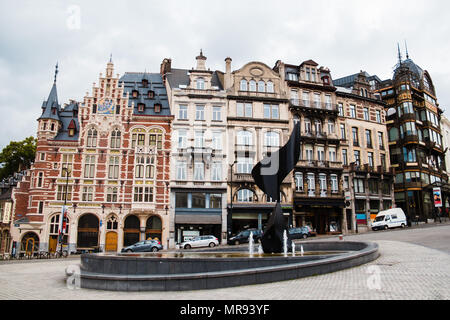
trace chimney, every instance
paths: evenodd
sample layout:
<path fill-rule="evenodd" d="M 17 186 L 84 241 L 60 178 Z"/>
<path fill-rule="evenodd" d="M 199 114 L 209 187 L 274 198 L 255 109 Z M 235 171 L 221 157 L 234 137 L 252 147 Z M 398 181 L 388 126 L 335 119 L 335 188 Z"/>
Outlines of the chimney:
<path fill-rule="evenodd" d="M 229 57 L 228 56 L 225 60 L 226 64 L 226 70 L 224 80 L 224 84 L 225 88 L 224 89 L 226 90 L 231 87 L 231 61 L 233 60 Z"/>
<path fill-rule="evenodd" d="M 163 75 L 167 73 L 171 72 L 171 59 L 167 58 L 165 58 L 162 62 L 160 68 L 160 74 Z"/>

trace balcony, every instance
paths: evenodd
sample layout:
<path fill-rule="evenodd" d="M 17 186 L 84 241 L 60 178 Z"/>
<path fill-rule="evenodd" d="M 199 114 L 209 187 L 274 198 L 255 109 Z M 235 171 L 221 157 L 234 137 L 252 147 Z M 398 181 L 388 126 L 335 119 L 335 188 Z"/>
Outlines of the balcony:
<path fill-rule="evenodd" d="M 343 167 L 341 162 L 324 161 L 318 160 L 299 160 L 297 164 L 297 167 L 302 167 L 319 168 L 338 169 L 343 169 Z"/>
<path fill-rule="evenodd" d="M 255 145 L 248 145 L 236 144 L 235 147 L 235 151 L 236 153 L 240 152 L 245 153 L 255 153 L 256 151 L 256 149 Z"/>
<path fill-rule="evenodd" d="M 308 108 L 320 110 L 325 110 L 329 111 L 338 112 L 338 106 L 337 104 L 327 103 L 317 103 L 313 101 L 307 100 L 294 99 L 290 99 L 291 106 L 303 108 Z"/>

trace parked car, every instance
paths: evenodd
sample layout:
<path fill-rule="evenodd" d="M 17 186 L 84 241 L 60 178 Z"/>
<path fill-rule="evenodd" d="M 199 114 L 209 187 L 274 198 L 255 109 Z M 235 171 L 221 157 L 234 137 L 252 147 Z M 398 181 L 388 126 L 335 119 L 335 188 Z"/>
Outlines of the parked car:
<path fill-rule="evenodd" d="M 308 233 L 308 237 L 314 237 L 318 234 L 316 232 L 311 229 L 311 227 L 307 226 L 303 226 L 305 227 L 301 227 L 304 228 Z"/>
<path fill-rule="evenodd" d="M 193 239 L 189 241 L 182 242 L 180 245 L 180 248 L 189 249 L 199 247 L 214 247 L 219 245 L 219 241 L 218 240 L 215 236 L 209 235 L 205 235 L 207 236 L 198 236 Z"/>
<path fill-rule="evenodd" d="M 121 252 L 128 252 L 126 253 L 135 252 L 156 252 L 163 249 L 163 248 L 160 242 L 156 240 L 144 240 L 146 241 L 141 241 L 129 246 L 122 249 Z"/>
<path fill-rule="evenodd" d="M 401 208 L 392 208 L 392 209 L 381 211 L 378 213 L 372 225 L 372 230 L 377 230 L 382 229 L 386 230 L 390 228 L 394 228 L 398 227 L 405 228 L 407 225 L 407 219 L 405 214 Z"/>
<path fill-rule="evenodd" d="M 308 229 L 307 229 L 303 227 L 298 227 L 300 228 L 292 228 L 288 229 L 288 235 L 290 239 L 305 239 L 309 236 Z"/>
<path fill-rule="evenodd" d="M 244 243 L 248 243 L 249 241 L 250 233 L 253 233 L 253 238 L 255 242 L 256 242 L 261 239 L 263 235 L 263 231 L 262 230 L 254 229 L 250 229 L 239 232 L 236 236 L 234 236 L 229 238 L 227 242 L 228 244 L 233 245 L 238 245 Z"/>

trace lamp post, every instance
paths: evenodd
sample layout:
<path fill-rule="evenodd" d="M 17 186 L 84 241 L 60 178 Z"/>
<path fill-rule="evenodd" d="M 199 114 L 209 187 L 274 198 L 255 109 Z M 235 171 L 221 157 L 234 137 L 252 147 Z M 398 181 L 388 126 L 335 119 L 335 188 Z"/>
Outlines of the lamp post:
<path fill-rule="evenodd" d="M 233 163 L 229 165 L 230 167 L 231 178 L 230 179 L 230 192 L 231 196 L 230 207 L 230 211 L 228 215 L 227 222 L 227 231 L 228 235 L 227 236 L 228 240 L 231 236 L 232 232 L 232 222 L 233 202 L 233 168 L 237 161 L 234 161 Z"/>
<path fill-rule="evenodd" d="M 62 257 L 63 251 L 63 240 L 64 234 L 66 227 L 67 209 L 67 205 L 68 185 L 68 181 L 70 173 L 69 169 L 65 167 L 61 170 L 66 173 L 66 183 L 65 188 L 64 203 L 61 215 L 60 230 L 59 237 L 60 253 Z"/>

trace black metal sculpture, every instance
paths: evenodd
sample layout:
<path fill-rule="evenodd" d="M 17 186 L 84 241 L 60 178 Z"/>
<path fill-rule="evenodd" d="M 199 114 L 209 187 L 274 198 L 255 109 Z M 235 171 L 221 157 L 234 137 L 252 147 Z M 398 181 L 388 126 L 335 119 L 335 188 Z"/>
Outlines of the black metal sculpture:
<path fill-rule="evenodd" d="M 281 253 L 283 250 L 283 234 L 287 227 L 280 203 L 280 188 L 283 181 L 286 177 L 294 168 L 299 158 L 300 152 L 300 124 L 296 123 L 290 138 L 286 145 L 276 152 L 265 158 L 254 167 L 252 171 L 252 175 L 257 185 L 263 192 L 276 201 L 276 205 L 269 219 L 261 241 L 264 253 Z"/>

